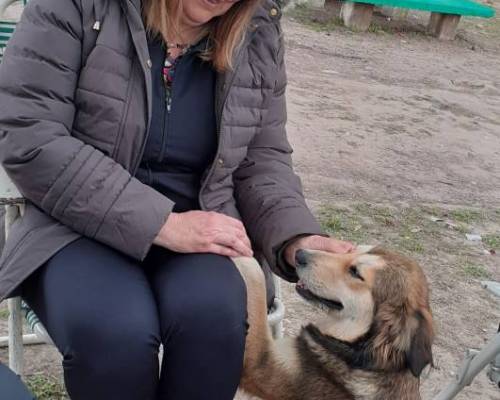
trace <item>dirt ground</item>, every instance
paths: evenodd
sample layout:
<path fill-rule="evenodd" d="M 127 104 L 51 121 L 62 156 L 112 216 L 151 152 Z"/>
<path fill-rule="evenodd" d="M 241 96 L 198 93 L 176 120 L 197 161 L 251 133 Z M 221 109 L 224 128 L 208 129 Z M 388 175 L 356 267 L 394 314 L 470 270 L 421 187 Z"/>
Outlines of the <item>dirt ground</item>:
<path fill-rule="evenodd" d="M 425 13 L 411 13 L 405 21 L 391 20 L 379 16 L 368 33 L 355 33 L 340 26 L 336 20 L 324 17 L 326 12 L 300 8 L 285 16 L 283 23 L 287 44 L 289 137 L 295 149 L 294 158 L 296 169 L 302 178 L 308 202 L 327 230 L 333 234 L 360 243 L 379 243 L 412 255 L 421 263 L 429 279 L 432 292 L 432 304 L 438 334 L 434 349 L 435 367 L 424 374 L 422 381 L 423 400 L 430 400 L 452 377 L 465 350 L 482 346 L 495 332 L 500 321 L 500 303 L 480 287 L 480 280 L 500 280 L 500 20 L 498 16 L 491 20 L 467 19 L 461 22 L 458 39 L 452 42 L 440 42 L 424 33 Z M 27 349 L 27 379 L 43 399 L 61 399 L 59 356 L 52 347 L 32 346 Z M 287 336 L 297 333 L 302 323 L 314 317 L 314 311 L 297 297 L 291 285 L 282 284 L 287 311 L 285 325 Z M 492 400 L 500 398 L 500 393 L 483 373 L 456 399 L 465 400 Z M 0 311 L 0 335 L 6 332 L 5 311 Z M 471 233 L 481 235 L 481 241 L 468 241 L 465 236 Z M 491 4 L 500 12 L 500 0 L 490 0 Z M 7 352 L 0 348 L 0 360 L 6 362 Z"/>

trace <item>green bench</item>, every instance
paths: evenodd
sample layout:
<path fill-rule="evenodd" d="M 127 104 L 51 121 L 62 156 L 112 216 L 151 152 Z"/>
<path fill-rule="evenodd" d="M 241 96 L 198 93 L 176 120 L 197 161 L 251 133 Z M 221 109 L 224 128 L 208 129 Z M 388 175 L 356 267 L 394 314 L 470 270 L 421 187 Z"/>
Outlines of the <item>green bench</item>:
<path fill-rule="evenodd" d="M 16 24 L 15 22 L 5 21 L 1 21 L 0 19 L 0 62 L 1 62 L 7 43 L 11 36 L 14 31 Z"/>
<path fill-rule="evenodd" d="M 8 41 L 12 35 L 14 31 L 18 17 L 17 13 L 20 12 L 22 6 L 25 5 L 27 0 L 0 0 L 0 63 L 1 61 Z M 18 7 L 17 9 L 11 9 L 9 14 L 7 11 L 8 6 L 16 5 L 13 3 L 17 3 Z"/>
<path fill-rule="evenodd" d="M 374 8 L 377 7 L 403 8 L 427 11 L 431 12 L 431 16 L 428 28 L 430 32 L 442 40 L 450 40 L 454 39 L 459 21 L 462 16 L 472 16 L 477 17 L 490 18 L 495 15 L 495 10 L 491 7 L 486 6 L 470 0 L 358 0 L 350 1 L 326 0 L 326 5 L 338 11 L 346 26 L 356 30 L 365 31 L 370 25 Z"/>

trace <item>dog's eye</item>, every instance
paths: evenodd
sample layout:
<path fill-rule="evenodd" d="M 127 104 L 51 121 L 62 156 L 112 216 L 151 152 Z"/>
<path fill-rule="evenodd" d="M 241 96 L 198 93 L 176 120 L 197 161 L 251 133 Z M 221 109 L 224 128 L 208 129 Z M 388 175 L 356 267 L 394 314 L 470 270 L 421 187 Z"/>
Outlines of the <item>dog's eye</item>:
<path fill-rule="evenodd" d="M 364 279 L 359 272 L 357 266 L 353 265 L 349 268 L 350 275 L 354 278 L 364 281 Z"/>

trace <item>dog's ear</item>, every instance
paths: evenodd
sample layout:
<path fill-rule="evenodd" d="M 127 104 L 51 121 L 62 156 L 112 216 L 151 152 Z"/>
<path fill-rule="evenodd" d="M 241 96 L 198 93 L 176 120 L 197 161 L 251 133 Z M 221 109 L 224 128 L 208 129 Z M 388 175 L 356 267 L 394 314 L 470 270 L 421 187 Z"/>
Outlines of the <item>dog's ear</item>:
<path fill-rule="evenodd" d="M 417 326 L 412 336 L 410 346 L 407 352 L 407 360 L 408 366 L 414 376 L 418 378 L 425 367 L 430 364 L 433 365 L 432 346 L 434 335 L 432 323 L 432 318 L 430 314 L 427 310 L 422 310 L 420 311 L 416 311 L 414 316 L 418 322 Z"/>

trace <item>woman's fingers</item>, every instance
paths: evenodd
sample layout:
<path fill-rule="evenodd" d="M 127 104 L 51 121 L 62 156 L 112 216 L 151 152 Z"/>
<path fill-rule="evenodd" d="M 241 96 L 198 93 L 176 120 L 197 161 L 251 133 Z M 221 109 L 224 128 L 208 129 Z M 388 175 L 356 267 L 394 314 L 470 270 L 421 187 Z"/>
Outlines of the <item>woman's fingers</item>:
<path fill-rule="evenodd" d="M 288 245 L 284 252 L 284 256 L 288 263 L 295 266 L 295 252 L 299 249 L 308 249 L 326 251 L 328 252 L 342 254 L 351 252 L 355 250 L 355 246 L 350 242 L 339 240 L 333 238 L 316 235 L 313 235 L 300 238 Z"/>
<path fill-rule="evenodd" d="M 217 254 L 224 256 L 231 257 L 237 257 L 242 255 L 233 249 L 213 243 L 207 247 L 206 253 L 207 252 Z"/>
<path fill-rule="evenodd" d="M 207 212 L 213 216 L 215 220 L 216 220 L 225 226 L 231 226 L 239 229 L 245 231 L 245 229 L 243 223 L 239 220 L 235 218 L 228 216 L 227 215 L 215 212 L 211 211 L 213 212 Z"/>
<path fill-rule="evenodd" d="M 172 212 L 158 235 L 155 239 L 155 243 L 174 251 L 183 253 L 204 252 L 206 251 L 229 256 L 252 256 L 251 243 L 241 222 L 231 217 L 216 212 L 194 211 L 189 211 L 184 213 L 178 213 Z"/>
<path fill-rule="evenodd" d="M 352 243 L 335 239 L 331 238 L 324 238 L 326 239 L 324 243 L 324 250 L 329 251 L 335 253 L 346 253 L 350 252 L 354 249 L 354 245 Z"/>
<path fill-rule="evenodd" d="M 242 222 L 234 218 L 225 216 L 223 217 L 227 218 L 230 225 L 237 230 L 237 236 L 244 241 L 249 248 L 251 248 L 251 243 L 249 239 L 245 228 Z"/>
<path fill-rule="evenodd" d="M 215 230 L 220 231 L 224 241 L 222 244 L 226 246 L 234 241 L 237 249 L 241 250 L 243 246 L 248 249 L 244 254 L 251 254 L 251 243 L 248 237 L 244 226 L 242 222 L 234 218 L 218 213 L 211 213 L 213 220 L 213 225 Z M 243 242 L 238 244 L 238 241 Z"/>
<path fill-rule="evenodd" d="M 241 239 L 245 244 L 247 247 L 251 248 L 251 242 L 246 233 L 246 232 L 238 230 L 236 232 L 237 237 Z"/>
<path fill-rule="evenodd" d="M 349 242 L 340 240 L 330 237 L 326 237 L 315 235 L 314 235 L 299 239 L 303 241 L 299 245 L 304 248 L 308 248 L 318 250 L 326 251 L 334 253 L 348 253 L 354 249 L 354 245 Z"/>
<path fill-rule="evenodd" d="M 242 240 L 233 234 L 227 233 L 221 233 L 215 238 L 214 242 L 215 244 L 230 248 L 236 251 L 239 255 L 251 257 L 253 253 L 249 245 L 248 245 Z"/>

